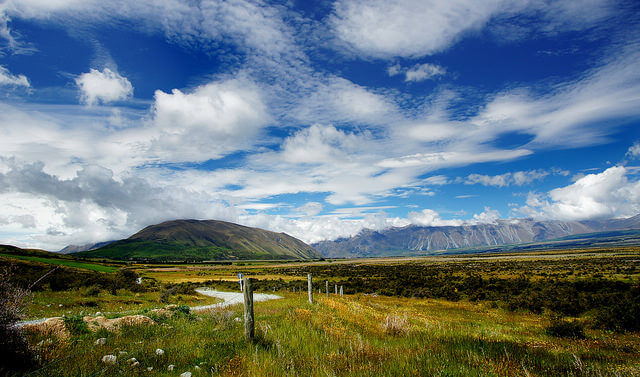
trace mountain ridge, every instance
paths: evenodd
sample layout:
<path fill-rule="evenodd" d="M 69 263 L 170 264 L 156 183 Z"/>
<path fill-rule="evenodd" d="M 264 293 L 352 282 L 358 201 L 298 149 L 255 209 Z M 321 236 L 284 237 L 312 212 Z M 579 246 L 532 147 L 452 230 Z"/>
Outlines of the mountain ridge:
<path fill-rule="evenodd" d="M 457 226 L 421 226 L 412 224 L 404 227 L 394 227 L 378 231 L 365 228 L 355 236 L 337 239 L 332 241 L 321 241 L 312 245 L 326 257 L 350 257 L 395 256 L 409 253 L 491 246 L 511 245 L 545 241 L 568 236 L 605 231 L 640 228 L 640 214 L 629 218 L 621 219 L 577 221 L 537 221 L 530 219 L 498 220 L 494 223 L 478 224 L 468 224 Z"/>

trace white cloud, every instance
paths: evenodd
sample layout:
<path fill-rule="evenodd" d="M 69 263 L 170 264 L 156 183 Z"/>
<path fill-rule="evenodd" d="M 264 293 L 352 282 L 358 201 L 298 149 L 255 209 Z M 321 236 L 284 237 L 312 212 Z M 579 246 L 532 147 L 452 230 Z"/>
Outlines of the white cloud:
<path fill-rule="evenodd" d="M 155 136 L 150 150 L 163 161 L 200 161 L 220 157 L 226 153 L 250 146 L 261 129 L 267 125 L 270 119 L 258 89 L 247 81 L 230 80 L 221 82 L 214 82 L 198 87 L 189 94 L 174 88 L 171 93 L 165 93 L 159 90 L 155 91 L 154 114 Z"/>
<path fill-rule="evenodd" d="M 337 38 L 348 49 L 364 55 L 378 58 L 407 57 L 417 57 L 433 54 L 446 49 L 468 34 L 481 30 L 494 19 L 500 19 L 503 32 L 517 35 L 516 39 L 526 36 L 531 29 L 539 33 L 556 33 L 563 30 L 573 30 L 587 28 L 610 15 L 613 6 L 605 0 L 586 0 L 567 2 L 504 0 L 476 1 L 472 0 L 375 0 L 371 1 L 359 0 L 338 0 L 334 6 L 334 11 L 329 21 Z M 541 22 L 532 24 L 525 21 L 530 14 L 542 18 Z"/>
<path fill-rule="evenodd" d="M 424 209 L 419 212 L 408 212 L 408 219 L 412 224 L 422 226 L 456 226 L 463 225 L 464 222 L 461 220 L 445 220 L 441 219 L 439 214 L 435 211 L 430 209 Z"/>
<path fill-rule="evenodd" d="M 11 74 L 8 69 L 3 66 L 0 66 L 0 86 L 16 86 L 31 87 L 28 78 L 24 75 L 20 74 L 16 75 Z"/>
<path fill-rule="evenodd" d="M 500 214 L 498 210 L 493 210 L 488 207 L 484 207 L 485 211 L 479 214 L 474 214 L 473 217 L 473 222 L 480 223 L 484 223 L 493 224 L 497 222 L 500 218 Z"/>
<path fill-rule="evenodd" d="M 440 66 L 427 63 L 423 64 L 417 65 L 409 69 L 405 73 L 405 81 L 410 82 L 416 82 L 434 78 L 434 77 L 443 75 L 446 73 L 446 69 Z"/>
<path fill-rule="evenodd" d="M 81 74 L 75 81 L 81 93 L 81 102 L 85 103 L 89 105 L 94 105 L 100 103 L 107 103 L 126 99 L 133 95 L 133 87 L 129 80 L 125 77 L 116 72 L 111 71 L 109 68 L 105 68 L 101 71 L 94 69 L 90 69 L 90 72 Z"/>
<path fill-rule="evenodd" d="M 634 159 L 640 157 L 640 142 L 636 141 L 627 151 L 625 155 L 627 157 Z"/>
<path fill-rule="evenodd" d="M 480 2 L 463 0 L 431 1 L 418 0 L 400 1 L 376 0 L 372 1 L 342 0 L 335 3 L 335 12 L 330 20 L 336 34 L 348 47 L 366 55 L 385 58 L 396 56 L 417 57 L 443 50 L 459 38 L 462 32 L 480 29 L 490 18 L 492 14 L 500 9 L 502 1 L 497 0 Z"/>
<path fill-rule="evenodd" d="M 479 184 L 486 186 L 492 186 L 503 187 L 513 185 L 520 186 L 531 183 L 534 181 L 543 179 L 551 173 L 541 169 L 535 170 L 510 172 L 499 175 L 492 176 L 477 174 L 470 174 L 464 179 L 464 183 L 468 185 Z"/>
<path fill-rule="evenodd" d="M 332 77 L 326 80 L 320 80 L 310 92 L 307 98 L 298 99 L 298 103 L 292 111 L 292 115 L 298 119 L 310 123 L 350 123 L 372 125 L 387 125 L 398 117 L 396 106 L 392 99 L 373 90 L 353 83 L 343 78 Z"/>
<path fill-rule="evenodd" d="M 527 205 L 518 210 L 523 214 L 537 218 L 567 220 L 581 220 L 602 218 L 634 216 L 640 212 L 640 181 L 627 178 L 628 170 L 622 166 L 614 166 L 601 173 L 586 175 L 570 185 L 550 191 L 547 198 L 539 194 L 531 193 L 527 199 Z"/>

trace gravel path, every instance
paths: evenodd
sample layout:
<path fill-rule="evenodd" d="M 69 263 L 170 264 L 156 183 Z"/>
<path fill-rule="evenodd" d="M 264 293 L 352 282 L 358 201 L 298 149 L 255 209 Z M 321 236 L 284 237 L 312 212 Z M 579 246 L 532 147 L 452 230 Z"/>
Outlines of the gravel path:
<path fill-rule="evenodd" d="M 243 303 L 243 293 L 239 292 L 224 292 L 206 288 L 197 288 L 195 291 L 203 295 L 219 298 L 225 301 L 216 304 L 192 307 L 190 309 L 196 311 L 225 307 L 236 304 Z M 281 299 L 282 297 L 277 295 L 260 293 L 254 293 L 253 296 L 254 302 L 266 301 L 276 299 Z"/>
<path fill-rule="evenodd" d="M 207 296 L 219 298 L 224 302 L 208 305 L 190 307 L 190 310 L 195 311 L 200 311 L 215 308 L 220 308 L 243 303 L 243 293 L 239 292 L 224 292 L 215 290 L 208 288 L 198 288 L 194 290 L 200 294 Z M 254 302 L 266 301 L 276 299 L 281 299 L 282 297 L 277 295 L 260 293 L 254 293 Z M 40 319 L 30 320 L 16 322 L 16 326 L 21 327 L 25 325 L 42 323 L 50 318 L 44 318 Z M 137 312 L 135 311 L 126 311 L 128 312 L 104 313 L 102 314 L 129 314 Z"/>

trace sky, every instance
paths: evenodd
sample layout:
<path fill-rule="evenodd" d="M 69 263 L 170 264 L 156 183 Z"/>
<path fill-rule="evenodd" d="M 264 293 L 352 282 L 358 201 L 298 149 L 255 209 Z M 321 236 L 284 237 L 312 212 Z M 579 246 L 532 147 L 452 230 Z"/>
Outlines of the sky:
<path fill-rule="evenodd" d="M 637 1 L 575 0 L 334 0 L 249 1 L 239 0 L 4 0 L 0 2 L 0 243 L 57 250 L 67 245 L 126 238 L 146 226 L 173 219 L 217 219 L 287 233 L 310 243 L 354 235 L 363 230 L 412 225 L 428 226 L 475 224 L 522 218 L 565 221 L 627 217 L 640 214 L 640 5 Z"/>

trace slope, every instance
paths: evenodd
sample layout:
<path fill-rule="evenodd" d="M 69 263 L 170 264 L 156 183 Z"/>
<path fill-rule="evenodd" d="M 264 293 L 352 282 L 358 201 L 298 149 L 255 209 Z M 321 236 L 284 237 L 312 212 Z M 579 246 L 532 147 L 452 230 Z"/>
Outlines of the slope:
<path fill-rule="evenodd" d="M 147 227 L 127 239 L 118 241 L 97 249 L 73 254 L 75 256 L 124 260 L 170 261 L 191 261 L 245 259 L 306 259 L 321 258 L 320 254 L 310 246 L 299 240 L 284 233 L 278 233 L 217 220 L 175 220 Z"/>

